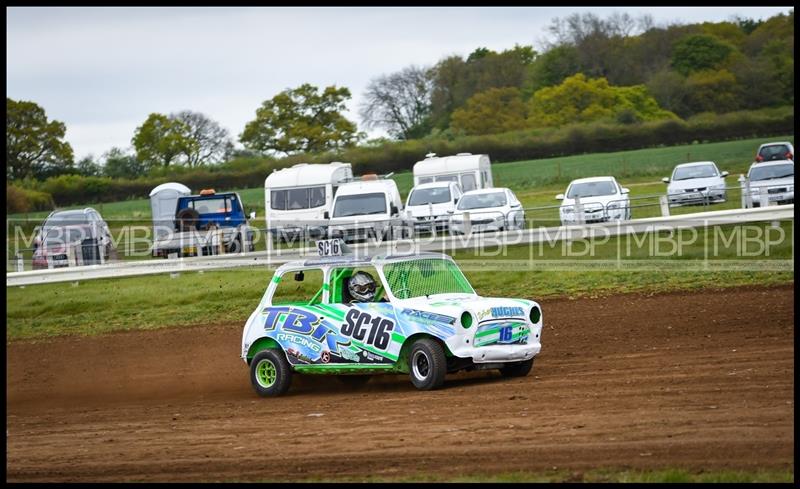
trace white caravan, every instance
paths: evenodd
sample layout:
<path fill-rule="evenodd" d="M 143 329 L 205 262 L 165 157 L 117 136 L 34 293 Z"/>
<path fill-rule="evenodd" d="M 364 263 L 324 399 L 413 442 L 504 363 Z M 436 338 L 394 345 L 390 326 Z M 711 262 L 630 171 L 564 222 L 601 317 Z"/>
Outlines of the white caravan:
<path fill-rule="evenodd" d="M 328 164 L 314 164 L 300 163 L 288 168 L 273 171 L 265 180 L 265 218 L 266 226 L 274 236 L 281 236 L 287 239 L 305 235 L 307 230 L 309 236 L 318 237 L 324 236 L 327 225 L 325 213 L 331 210 L 334 197 L 340 185 L 353 179 L 351 163 L 333 162 Z"/>
<path fill-rule="evenodd" d="M 331 213 L 326 212 L 324 217 L 329 217 L 328 237 L 341 238 L 347 241 L 365 240 L 370 238 L 391 239 L 400 236 L 405 224 L 402 213 L 403 207 L 398 188 L 394 180 L 390 179 L 378 179 L 376 175 L 362 177 L 362 180 L 344 184 L 340 186 L 334 199 Z"/>
<path fill-rule="evenodd" d="M 414 186 L 431 182 L 452 181 L 459 183 L 464 193 L 475 189 L 492 188 L 493 184 L 490 159 L 486 154 L 475 155 L 468 153 L 459 153 L 454 156 L 436 157 L 434 153 L 429 153 L 424 160 L 416 162 L 413 168 Z"/>

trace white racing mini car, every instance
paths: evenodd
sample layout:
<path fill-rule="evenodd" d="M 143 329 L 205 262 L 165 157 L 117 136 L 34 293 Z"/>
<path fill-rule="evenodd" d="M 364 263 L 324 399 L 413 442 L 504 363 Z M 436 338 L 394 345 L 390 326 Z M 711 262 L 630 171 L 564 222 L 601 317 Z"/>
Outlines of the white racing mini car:
<path fill-rule="evenodd" d="M 279 396 L 289 388 L 293 373 L 337 375 L 343 382 L 354 384 L 366 382 L 373 373 L 408 373 L 414 386 L 422 390 L 436 389 L 443 384 L 446 373 L 476 369 L 498 369 L 506 377 L 526 376 L 532 368 L 534 358 L 541 350 L 542 313 L 539 304 L 530 300 L 505 298 L 486 298 L 478 296 L 452 258 L 444 254 L 423 253 L 359 258 L 352 256 L 329 256 L 287 263 L 277 269 L 259 305 L 246 322 L 243 333 L 241 356 L 250 367 L 251 384 L 260 396 Z M 324 240 L 318 243 L 320 250 L 339 248 L 338 240 Z"/>

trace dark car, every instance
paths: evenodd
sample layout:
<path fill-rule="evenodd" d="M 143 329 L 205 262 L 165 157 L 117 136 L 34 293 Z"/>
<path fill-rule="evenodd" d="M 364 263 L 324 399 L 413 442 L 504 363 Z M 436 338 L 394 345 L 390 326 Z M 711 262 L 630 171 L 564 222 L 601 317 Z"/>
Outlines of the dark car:
<path fill-rule="evenodd" d="M 777 142 L 764 144 L 760 146 L 756 156 L 756 162 L 760 162 L 782 160 L 793 160 L 793 145 L 789 142 Z"/>
<path fill-rule="evenodd" d="M 57 268 L 82 265 L 101 264 L 100 253 L 105 247 L 100 242 L 96 227 L 91 224 L 73 224 L 63 226 L 57 225 L 51 226 L 43 237 L 42 241 L 33 254 L 32 261 L 33 269 Z"/>
<path fill-rule="evenodd" d="M 39 228 L 39 232 L 34 240 L 34 250 L 38 249 L 44 239 L 53 228 L 59 228 L 69 226 L 76 226 L 87 225 L 96 229 L 92 234 L 93 239 L 96 239 L 103 249 L 103 260 L 116 259 L 117 255 L 114 247 L 110 230 L 108 225 L 98 212 L 92 208 L 83 208 L 85 209 L 65 210 L 59 210 L 51 212 Z"/>

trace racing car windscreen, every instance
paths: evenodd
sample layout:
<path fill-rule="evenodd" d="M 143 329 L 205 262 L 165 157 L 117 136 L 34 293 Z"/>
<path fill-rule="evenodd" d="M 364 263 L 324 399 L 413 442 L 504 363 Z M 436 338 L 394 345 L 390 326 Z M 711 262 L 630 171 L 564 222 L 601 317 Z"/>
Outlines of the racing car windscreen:
<path fill-rule="evenodd" d="M 384 266 L 383 271 L 392 294 L 399 299 L 403 299 L 440 294 L 450 294 L 455 293 L 474 294 L 475 292 L 459 268 L 451 261 L 438 258 L 425 258 L 421 259 L 389 263 Z"/>

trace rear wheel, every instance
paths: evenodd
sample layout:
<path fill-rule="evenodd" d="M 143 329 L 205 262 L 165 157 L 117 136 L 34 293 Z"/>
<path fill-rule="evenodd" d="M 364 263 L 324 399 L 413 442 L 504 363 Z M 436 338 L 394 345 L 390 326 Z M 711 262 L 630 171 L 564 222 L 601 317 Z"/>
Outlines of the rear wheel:
<path fill-rule="evenodd" d="M 445 354 L 441 344 L 431 339 L 425 338 L 416 341 L 411 347 L 408 360 L 411 380 L 415 387 L 421 390 L 432 390 L 440 387 L 444 382 L 447 367 Z"/>
<path fill-rule="evenodd" d="M 522 377 L 527 375 L 532 370 L 533 362 L 533 358 L 526 361 L 513 363 L 505 366 L 499 369 L 501 373 L 504 377 Z"/>
<path fill-rule="evenodd" d="M 241 252 L 242 250 L 242 245 L 240 239 L 241 238 L 235 238 L 230 244 L 227 251 L 229 253 L 236 254 Z"/>
<path fill-rule="evenodd" d="M 281 351 L 274 349 L 268 349 L 260 352 L 254 357 L 250 365 L 251 375 L 251 382 L 257 394 L 263 397 L 269 397 L 281 395 L 287 391 L 290 385 L 292 373 L 290 365 Z"/>

